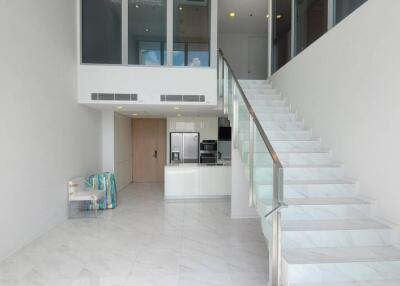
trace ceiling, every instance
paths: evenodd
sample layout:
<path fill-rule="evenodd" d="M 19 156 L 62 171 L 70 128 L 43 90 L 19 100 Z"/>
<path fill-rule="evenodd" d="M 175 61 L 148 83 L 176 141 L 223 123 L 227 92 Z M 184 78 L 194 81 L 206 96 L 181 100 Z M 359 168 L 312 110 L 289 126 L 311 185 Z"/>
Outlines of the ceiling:
<path fill-rule="evenodd" d="M 262 34 L 267 34 L 267 19 L 266 17 L 268 9 L 267 0 L 218 0 L 218 27 L 219 33 L 229 33 Z M 235 12 L 237 16 L 233 17 L 228 16 L 230 12 Z"/>
<path fill-rule="evenodd" d="M 181 117 L 190 116 L 222 116 L 223 112 L 215 106 L 212 106 L 203 104 L 195 105 L 176 104 L 171 103 L 165 104 L 112 104 L 108 103 L 104 104 L 100 103 L 91 103 L 86 105 L 92 108 L 102 111 L 115 111 L 126 116 L 134 118 L 161 118 L 183 116 Z M 178 107 L 180 109 L 175 109 Z"/>

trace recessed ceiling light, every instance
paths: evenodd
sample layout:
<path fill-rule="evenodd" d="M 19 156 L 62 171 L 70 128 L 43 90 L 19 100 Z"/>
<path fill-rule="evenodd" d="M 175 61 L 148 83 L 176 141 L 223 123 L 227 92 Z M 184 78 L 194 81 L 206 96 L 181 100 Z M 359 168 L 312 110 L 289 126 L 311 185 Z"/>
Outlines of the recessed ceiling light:
<path fill-rule="evenodd" d="M 122 108 L 123 110 L 123 106 L 117 106 L 117 109 L 121 110 Z"/>
<path fill-rule="evenodd" d="M 283 15 L 281 14 L 279 14 L 275 17 L 278 19 L 284 18 L 283 17 Z"/>
<path fill-rule="evenodd" d="M 183 9 L 182 5 L 181 7 L 180 5 L 179 10 L 182 11 Z"/>
<path fill-rule="evenodd" d="M 234 12 L 230 12 L 229 15 L 231 17 L 235 17 L 236 15 L 236 13 Z"/>
<path fill-rule="evenodd" d="M 180 107 L 179 106 L 175 106 L 174 109 L 176 110 L 180 110 Z"/>
<path fill-rule="evenodd" d="M 137 4 L 134 6 L 137 8 L 139 8 L 139 5 Z"/>
<path fill-rule="evenodd" d="M 149 32 L 150 31 L 149 28 L 145 28 L 145 32 Z"/>

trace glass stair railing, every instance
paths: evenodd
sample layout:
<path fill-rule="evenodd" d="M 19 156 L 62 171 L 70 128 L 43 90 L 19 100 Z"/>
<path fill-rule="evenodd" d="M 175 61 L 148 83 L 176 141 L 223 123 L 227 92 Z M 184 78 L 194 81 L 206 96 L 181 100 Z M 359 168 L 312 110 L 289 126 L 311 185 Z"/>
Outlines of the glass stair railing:
<path fill-rule="evenodd" d="M 274 286 L 281 285 L 281 261 L 282 257 L 281 250 L 281 209 L 286 206 L 283 200 L 283 167 L 275 151 L 256 114 L 241 87 L 239 82 L 225 57 L 220 49 L 218 57 L 218 95 L 223 98 L 224 106 L 224 111 L 233 126 L 233 140 L 235 149 L 239 152 L 240 157 L 245 166 L 244 172 L 249 182 L 250 187 L 249 194 L 249 205 L 255 207 L 261 219 L 263 233 L 268 244 L 269 252 L 269 285 Z"/>

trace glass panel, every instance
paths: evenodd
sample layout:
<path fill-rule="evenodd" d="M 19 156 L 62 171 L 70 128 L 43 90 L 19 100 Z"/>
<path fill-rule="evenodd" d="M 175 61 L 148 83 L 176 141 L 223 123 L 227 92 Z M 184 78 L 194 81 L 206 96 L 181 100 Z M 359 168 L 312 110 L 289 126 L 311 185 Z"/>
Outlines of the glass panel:
<path fill-rule="evenodd" d="M 300 52 L 306 48 L 321 36 L 327 31 L 328 13 L 328 0 L 296 0 L 296 12 L 297 16 L 296 29 L 296 54 L 300 53 Z"/>
<path fill-rule="evenodd" d="M 174 43 L 173 48 L 174 46 L 173 57 L 173 65 L 176 66 L 185 66 L 186 59 L 185 54 L 185 44 L 183 43 Z"/>
<path fill-rule="evenodd" d="M 223 79 L 224 65 L 223 58 L 219 53 L 218 56 L 218 97 L 223 97 Z M 224 111 L 226 110 L 224 107 Z"/>
<path fill-rule="evenodd" d="M 238 110 L 238 147 L 242 160 L 245 164 L 247 176 L 250 174 L 249 169 L 249 162 L 250 140 L 250 114 L 246 106 L 241 94 L 237 88 L 235 88 L 235 92 L 237 92 Z"/>
<path fill-rule="evenodd" d="M 174 65 L 181 66 L 183 57 L 183 65 L 188 66 L 209 66 L 209 61 L 210 53 L 209 49 L 210 35 L 210 8 L 209 1 L 196 1 L 174 0 Z M 177 58 L 175 61 L 175 52 L 177 52 L 176 56 Z"/>
<path fill-rule="evenodd" d="M 142 65 L 161 65 L 164 59 L 164 53 L 161 53 L 162 47 L 162 43 L 158 42 L 139 42 L 139 64 Z"/>
<path fill-rule="evenodd" d="M 121 64 L 121 0 L 82 0 L 82 63 Z"/>
<path fill-rule="evenodd" d="M 264 143 L 259 131 L 255 128 L 254 150 L 253 165 L 254 163 L 253 187 L 255 195 L 255 199 L 257 207 L 258 214 L 262 217 L 267 213 L 273 209 L 273 167 L 274 165 L 273 160 L 267 148 Z"/>
<path fill-rule="evenodd" d="M 152 1 L 144 0 L 129 0 L 128 33 L 128 64 L 153 65 L 164 65 L 166 62 L 165 52 L 166 44 L 166 0 L 156 0 Z"/>
<path fill-rule="evenodd" d="M 210 57 L 209 50 L 209 45 L 207 44 L 195 44 L 191 43 L 193 44 L 188 44 L 188 65 L 194 67 L 200 67 L 209 66 L 209 55 Z"/>
<path fill-rule="evenodd" d="M 335 22 L 338 23 L 350 14 L 368 0 L 336 0 L 335 15 Z"/>
<path fill-rule="evenodd" d="M 274 11 L 273 15 L 274 25 L 273 54 L 273 72 L 276 71 L 288 62 L 291 58 L 291 28 L 292 0 L 274 0 Z"/>
<path fill-rule="evenodd" d="M 257 128 L 255 128 L 254 143 L 253 166 L 253 199 L 255 203 L 257 211 L 261 219 L 262 226 L 262 230 L 267 242 L 269 250 L 269 273 L 273 273 L 274 269 L 272 269 L 273 263 L 273 232 L 273 216 L 266 218 L 263 217 L 273 209 L 273 182 L 274 178 L 273 173 L 273 168 L 274 164 L 271 156 L 267 148 L 264 143 L 260 133 Z M 271 274 L 267 276 L 271 279 Z"/>

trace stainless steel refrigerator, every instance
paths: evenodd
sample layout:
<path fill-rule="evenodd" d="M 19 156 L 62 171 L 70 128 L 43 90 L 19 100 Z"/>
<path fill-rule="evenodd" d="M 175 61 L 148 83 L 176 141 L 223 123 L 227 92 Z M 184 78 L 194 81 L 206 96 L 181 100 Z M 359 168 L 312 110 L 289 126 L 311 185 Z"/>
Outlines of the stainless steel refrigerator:
<path fill-rule="evenodd" d="M 199 133 L 185 132 L 170 132 L 170 163 L 199 163 L 199 141 L 200 135 Z"/>

